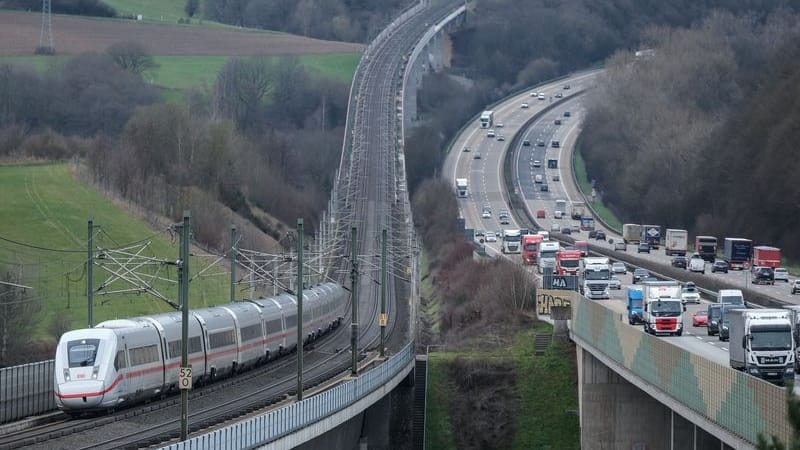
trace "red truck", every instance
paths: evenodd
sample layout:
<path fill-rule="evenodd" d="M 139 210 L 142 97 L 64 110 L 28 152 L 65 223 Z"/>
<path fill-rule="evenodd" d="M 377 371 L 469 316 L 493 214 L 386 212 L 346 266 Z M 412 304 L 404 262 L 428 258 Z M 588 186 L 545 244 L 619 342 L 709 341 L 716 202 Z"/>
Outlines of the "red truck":
<path fill-rule="evenodd" d="M 580 268 L 580 261 L 582 256 L 580 250 L 559 250 L 556 254 L 556 273 L 559 275 L 577 275 Z"/>
<path fill-rule="evenodd" d="M 753 249 L 753 261 L 755 266 L 775 268 L 781 266 L 781 252 L 779 248 L 768 246 L 755 246 Z"/>
<path fill-rule="evenodd" d="M 534 265 L 537 263 L 539 243 L 543 241 L 543 236 L 536 234 L 538 235 L 522 235 L 521 242 L 523 263 L 526 265 Z"/>

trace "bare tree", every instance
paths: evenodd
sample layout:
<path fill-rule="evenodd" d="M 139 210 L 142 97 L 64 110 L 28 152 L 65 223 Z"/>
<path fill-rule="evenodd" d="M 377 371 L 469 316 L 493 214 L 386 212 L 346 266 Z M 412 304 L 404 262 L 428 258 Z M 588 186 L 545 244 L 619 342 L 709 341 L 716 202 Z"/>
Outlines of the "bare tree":
<path fill-rule="evenodd" d="M 153 57 L 142 43 L 125 41 L 113 44 L 107 49 L 107 53 L 119 67 L 136 75 L 141 77 L 146 71 L 154 69 L 158 67 Z"/>

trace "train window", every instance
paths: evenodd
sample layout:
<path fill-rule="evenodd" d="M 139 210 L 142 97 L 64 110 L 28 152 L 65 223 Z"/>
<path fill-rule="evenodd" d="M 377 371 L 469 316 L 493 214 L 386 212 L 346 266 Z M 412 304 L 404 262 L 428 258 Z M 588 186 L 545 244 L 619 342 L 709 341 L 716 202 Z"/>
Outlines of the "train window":
<path fill-rule="evenodd" d="M 100 341 L 99 339 L 84 339 L 67 342 L 67 348 L 69 367 L 78 367 L 93 366 L 97 353 Z"/>
<path fill-rule="evenodd" d="M 118 371 L 127 367 L 127 364 L 124 350 L 119 350 L 115 358 L 114 365 L 115 370 Z"/>
<path fill-rule="evenodd" d="M 210 349 L 213 349 L 225 346 L 232 345 L 236 343 L 234 330 L 233 329 L 225 331 L 219 332 L 209 335 L 209 343 Z"/>
<path fill-rule="evenodd" d="M 168 343 L 169 358 L 174 358 L 182 356 L 182 339 L 178 339 Z M 202 352 L 202 342 L 200 336 L 189 337 L 189 346 L 188 353 L 191 354 Z"/>
<path fill-rule="evenodd" d="M 159 357 L 158 350 L 156 345 L 150 345 L 136 348 L 129 349 L 130 366 L 134 366 L 146 364 L 158 361 Z"/>
<path fill-rule="evenodd" d="M 241 338 L 243 342 L 252 340 L 257 339 L 262 337 L 262 330 L 260 322 L 259 324 L 252 325 L 245 327 L 241 328 Z"/>
<path fill-rule="evenodd" d="M 290 315 L 286 316 L 286 325 L 287 329 L 296 327 L 297 323 L 297 314 L 292 314 L 294 315 Z"/>
<path fill-rule="evenodd" d="M 267 322 L 267 334 L 272 334 L 277 333 L 282 331 L 282 327 L 281 320 L 280 318 Z"/>

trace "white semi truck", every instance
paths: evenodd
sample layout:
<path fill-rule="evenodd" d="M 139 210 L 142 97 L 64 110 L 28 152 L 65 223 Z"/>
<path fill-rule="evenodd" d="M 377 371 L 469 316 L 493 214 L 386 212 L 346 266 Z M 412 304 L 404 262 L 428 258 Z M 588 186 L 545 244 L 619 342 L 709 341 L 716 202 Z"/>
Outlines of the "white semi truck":
<path fill-rule="evenodd" d="M 644 293 L 643 316 L 643 325 L 645 333 L 654 334 L 667 334 L 681 336 L 683 331 L 683 313 L 686 309 L 681 300 L 681 285 L 676 281 L 644 281 L 643 286 Z"/>
<path fill-rule="evenodd" d="M 794 380 L 795 368 L 795 345 L 792 335 L 792 325 L 790 312 L 783 309 L 744 309 L 731 311 L 729 325 L 730 343 L 729 348 L 730 366 L 754 376 L 779 384 Z"/>
<path fill-rule="evenodd" d="M 610 259 L 606 257 L 586 257 L 581 260 L 580 278 L 581 282 L 580 286 L 581 292 L 584 296 L 590 299 L 606 299 L 610 298 L 609 287 L 609 281 L 611 277 Z"/>
<path fill-rule="evenodd" d="M 456 178 L 456 190 L 458 197 L 467 197 L 468 195 L 468 179 L 466 178 Z"/>
<path fill-rule="evenodd" d="M 503 232 L 502 240 L 503 238 L 502 249 L 502 253 L 510 254 L 521 253 L 521 230 L 517 229 L 506 229 Z"/>
<path fill-rule="evenodd" d="M 623 224 L 622 232 L 623 240 L 625 244 L 639 244 L 641 239 L 642 225 L 640 224 Z"/>
<path fill-rule="evenodd" d="M 676 255 L 685 256 L 687 252 L 688 240 L 688 234 L 686 230 L 678 229 L 666 229 L 665 236 L 665 252 L 667 256 L 671 256 Z"/>
<path fill-rule="evenodd" d="M 544 241 L 539 244 L 538 263 L 538 271 L 543 274 L 550 270 L 555 271 L 556 254 L 560 249 L 559 243 L 554 241 Z"/>

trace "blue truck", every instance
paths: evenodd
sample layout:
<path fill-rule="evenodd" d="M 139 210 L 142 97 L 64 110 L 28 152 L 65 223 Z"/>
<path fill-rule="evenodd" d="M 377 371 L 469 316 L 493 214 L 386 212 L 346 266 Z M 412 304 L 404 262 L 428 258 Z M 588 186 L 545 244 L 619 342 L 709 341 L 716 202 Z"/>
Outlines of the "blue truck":
<path fill-rule="evenodd" d="M 658 249 L 660 245 L 661 239 L 661 227 L 658 225 L 642 225 L 641 235 L 640 242 L 644 242 L 648 243 L 651 249 Z"/>
<path fill-rule="evenodd" d="M 629 324 L 634 325 L 643 323 L 643 289 L 636 287 L 628 287 L 627 304 L 627 311 Z"/>

